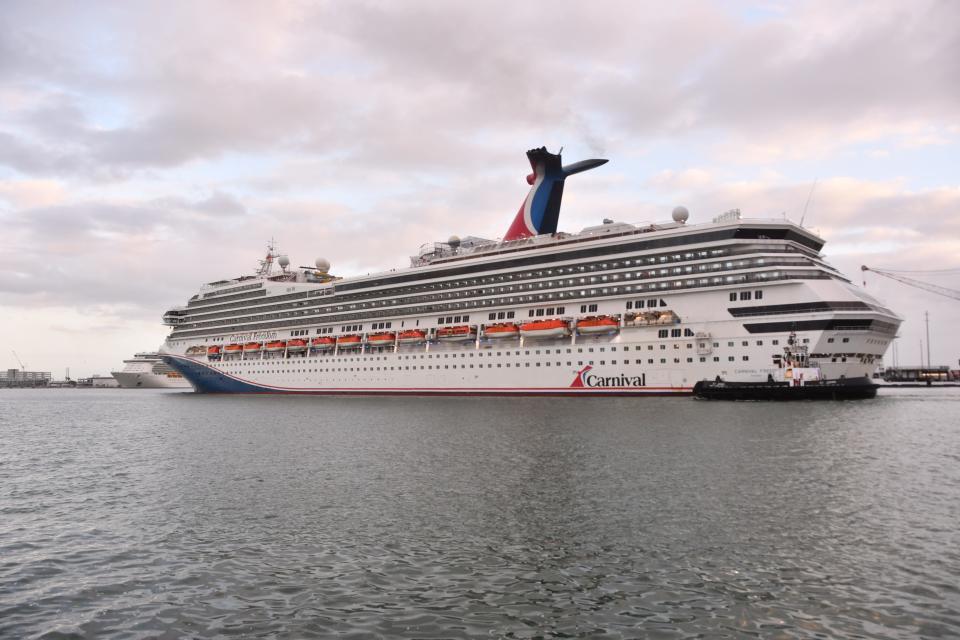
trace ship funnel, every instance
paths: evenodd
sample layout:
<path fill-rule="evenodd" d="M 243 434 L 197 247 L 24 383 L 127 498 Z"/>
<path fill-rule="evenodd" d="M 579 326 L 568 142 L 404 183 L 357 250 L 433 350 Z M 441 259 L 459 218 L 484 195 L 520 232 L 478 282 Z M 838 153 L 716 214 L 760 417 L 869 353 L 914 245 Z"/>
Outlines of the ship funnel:
<path fill-rule="evenodd" d="M 504 237 L 506 241 L 556 232 L 565 179 L 569 176 L 591 169 L 606 163 L 607 159 L 590 159 L 563 166 L 560 153 L 550 154 L 544 147 L 527 151 L 527 156 L 533 170 L 527 177 L 527 181 L 531 188 L 524 202 Z"/>

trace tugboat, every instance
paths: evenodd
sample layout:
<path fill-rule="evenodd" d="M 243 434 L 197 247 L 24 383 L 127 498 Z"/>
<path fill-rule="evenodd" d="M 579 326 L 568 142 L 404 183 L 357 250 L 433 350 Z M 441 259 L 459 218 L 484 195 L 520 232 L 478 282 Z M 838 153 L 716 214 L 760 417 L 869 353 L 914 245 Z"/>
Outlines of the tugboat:
<path fill-rule="evenodd" d="M 728 382 L 717 376 L 714 381 L 698 381 L 693 388 L 694 396 L 701 399 L 725 400 L 818 400 L 868 399 L 876 396 L 878 386 L 867 377 L 828 379 L 823 378 L 820 368 L 809 360 L 808 348 L 797 343 L 796 334 L 791 332 L 782 356 L 778 358 L 779 368 L 775 373 L 770 373 L 766 382 Z"/>

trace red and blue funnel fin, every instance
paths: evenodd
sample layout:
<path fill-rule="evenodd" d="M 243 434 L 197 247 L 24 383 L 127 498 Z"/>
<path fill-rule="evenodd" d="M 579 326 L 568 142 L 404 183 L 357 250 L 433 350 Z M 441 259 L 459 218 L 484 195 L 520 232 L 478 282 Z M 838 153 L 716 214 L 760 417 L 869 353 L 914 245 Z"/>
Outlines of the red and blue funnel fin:
<path fill-rule="evenodd" d="M 560 154 L 551 154 L 543 147 L 526 152 L 534 173 L 527 176 L 527 181 L 531 188 L 524 202 L 504 237 L 505 241 L 514 240 L 542 234 L 556 233 L 565 179 L 570 175 L 591 169 L 606 163 L 607 159 L 590 159 L 563 166 Z"/>

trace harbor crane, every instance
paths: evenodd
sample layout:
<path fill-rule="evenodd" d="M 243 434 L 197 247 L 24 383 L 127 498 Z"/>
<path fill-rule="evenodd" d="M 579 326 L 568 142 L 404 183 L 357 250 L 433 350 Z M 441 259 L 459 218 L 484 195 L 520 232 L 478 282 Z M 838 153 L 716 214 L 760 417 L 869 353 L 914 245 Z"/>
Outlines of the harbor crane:
<path fill-rule="evenodd" d="M 17 354 L 15 350 L 11 350 L 17 362 L 19 363 L 21 371 L 26 371 L 26 367 L 24 363 L 22 361 Z"/>
<path fill-rule="evenodd" d="M 919 280 L 903 275 L 907 273 L 914 274 L 941 275 L 951 273 L 960 273 L 960 269 L 951 269 L 927 271 L 897 271 L 875 268 L 862 265 L 861 269 L 864 273 L 868 271 L 914 288 L 921 289 L 939 295 L 956 300 L 960 300 L 960 290 L 950 289 Z M 864 287 L 866 283 L 864 279 Z"/>

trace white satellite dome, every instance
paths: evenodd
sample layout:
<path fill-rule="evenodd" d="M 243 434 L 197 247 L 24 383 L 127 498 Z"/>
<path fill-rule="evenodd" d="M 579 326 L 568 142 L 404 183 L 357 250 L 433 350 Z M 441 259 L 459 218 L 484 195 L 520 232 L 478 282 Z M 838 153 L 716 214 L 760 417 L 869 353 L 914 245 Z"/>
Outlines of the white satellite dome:
<path fill-rule="evenodd" d="M 317 257 L 315 261 L 315 265 L 318 271 L 325 273 L 329 272 L 330 266 L 330 262 L 326 259 L 321 257 Z"/>
<path fill-rule="evenodd" d="M 672 214 L 672 218 L 675 222 L 683 224 L 689 219 L 689 212 L 687 208 L 683 206 L 678 206 L 673 209 Z"/>
<path fill-rule="evenodd" d="M 461 243 L 460 237 L 456 235 L 451 235 L 447 241 L 448 245 L 454 248 L 459 247 Z"/>
<path fill-rule="evenodd" d="M 278 263 L 282 269 L 286 269 L 290 264 L 290 260 L 288 256 L 284 255 L 280 255 L 277 260 Z"/>

